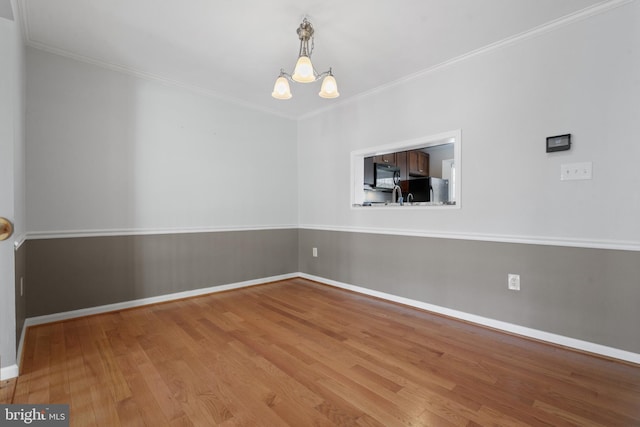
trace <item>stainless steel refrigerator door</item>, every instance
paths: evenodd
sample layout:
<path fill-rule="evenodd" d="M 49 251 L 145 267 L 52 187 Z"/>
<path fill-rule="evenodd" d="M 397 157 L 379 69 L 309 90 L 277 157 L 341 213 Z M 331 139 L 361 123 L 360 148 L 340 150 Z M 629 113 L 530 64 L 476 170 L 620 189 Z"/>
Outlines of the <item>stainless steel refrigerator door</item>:
<path fill-rule="evenodd" d="M 431 202 L 436 203 L 444 203 L 448 202 L 448 180 L 437 178 L 431 178 Z"/>

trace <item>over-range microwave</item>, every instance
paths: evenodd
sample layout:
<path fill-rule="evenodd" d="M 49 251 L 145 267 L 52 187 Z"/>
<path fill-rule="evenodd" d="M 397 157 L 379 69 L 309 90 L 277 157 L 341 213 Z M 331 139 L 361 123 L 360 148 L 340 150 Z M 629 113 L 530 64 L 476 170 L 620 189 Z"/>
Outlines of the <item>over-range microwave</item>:
<path fill-rule="evenodd" d="M 400 179 L 400 168 L 396 166 L 382 163 L 374 163 L 374 187 L 382 189 L 393 189 L 395 185 L 399 185 Z"/>

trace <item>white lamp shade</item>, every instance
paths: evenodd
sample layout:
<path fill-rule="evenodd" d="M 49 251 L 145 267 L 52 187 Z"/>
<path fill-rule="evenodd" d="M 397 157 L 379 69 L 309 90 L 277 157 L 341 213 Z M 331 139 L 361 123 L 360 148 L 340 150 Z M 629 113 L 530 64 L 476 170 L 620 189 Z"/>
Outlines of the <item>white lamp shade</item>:
<path fill-rule="evenodd" d="M 294 81 L 302 83 L 307 83 L 315 81 L 315 77 L 312 64 L 308 56 L 300 56 L 297 62 L 295 67 L 294 74 L 291 76 Z"/>
<path fill-rule="evenodd" d="M 279 99 L 284 99 L 282 100 L 290 99 L 292 96 L 288 80 L 284 77 L 281 76 L 276 80 L 272 94 L 272 97 Z"/>
<path fill-rule="evenodd" d="M 319 96 L 325 98 L 337 98 L 339 95 L 335 78 L 331 75 L 327 75 L 323 80 L 321 87 L 321 91 L 319 92 Z"/>

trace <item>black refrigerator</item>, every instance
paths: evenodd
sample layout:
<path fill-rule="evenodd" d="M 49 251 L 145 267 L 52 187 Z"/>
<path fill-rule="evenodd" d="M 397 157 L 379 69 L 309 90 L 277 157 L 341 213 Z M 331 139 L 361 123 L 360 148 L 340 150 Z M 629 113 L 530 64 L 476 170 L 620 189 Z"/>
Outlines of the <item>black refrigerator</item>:
<path fill-rule="evenodd" d="M 416 178 L 409 180 L 409 194 L 413 194 L 413 202 L 422 202 L 445 203 L 449 202 L 449 180 L 440 178 L 430 177 L 423 178 Z M 407 200 L 408 195 L 404 198 Z"/>

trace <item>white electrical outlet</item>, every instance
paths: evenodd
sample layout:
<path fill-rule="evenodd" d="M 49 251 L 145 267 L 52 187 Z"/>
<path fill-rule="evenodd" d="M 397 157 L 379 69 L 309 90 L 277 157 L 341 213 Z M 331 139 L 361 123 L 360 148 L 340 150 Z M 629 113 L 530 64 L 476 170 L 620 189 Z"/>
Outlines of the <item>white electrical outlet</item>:
<path fill-rule="evenodd" d="M 318 257 L 318 251 L 316 247 L 315 246 L 312 250 L 313 257 Z"/>
<path fill-rule="evenodd" d="M 520 289 L 520 275 L 516 274 L 508 274 L 508 289 L 513 290 L 515 290 L 519 291 Z"/>
<path fill-rule="evenodd" d="M 561 164 L 561 181 L 574 180 L 588 180 L 592 179 L 592 162 L 580 162 L 582 163 Z"/>

